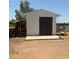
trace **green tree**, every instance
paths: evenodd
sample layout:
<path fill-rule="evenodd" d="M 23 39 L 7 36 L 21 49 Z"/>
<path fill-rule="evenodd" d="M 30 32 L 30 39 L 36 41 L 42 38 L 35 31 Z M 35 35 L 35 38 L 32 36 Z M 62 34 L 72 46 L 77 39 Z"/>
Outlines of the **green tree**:
<path fill-rule="evenodd" d="M 29 4 L 27 1 L 23 2 L 21 1 L 20 7 L 20 11 L 23 13 L 29 12 L 30 11 Z"/>
<path fill-rule="evenodd" d="M 16 16 L 15 14 L 16 20 L 21 20 L 22 18 L 21 13 L 17 10 L 15 10 Z"/>
<path fill-rule="evenodd" d="M 20 5 L 20 9 L 19 10 L 15 10 L 16 16 L 15 14 L 16 20 L 25 20 L 26 18 L 26 13 L 34 10 L 34 9 L 29 7 L 30 3 L 26 0 L 27 1 L 21 1 Z"/>

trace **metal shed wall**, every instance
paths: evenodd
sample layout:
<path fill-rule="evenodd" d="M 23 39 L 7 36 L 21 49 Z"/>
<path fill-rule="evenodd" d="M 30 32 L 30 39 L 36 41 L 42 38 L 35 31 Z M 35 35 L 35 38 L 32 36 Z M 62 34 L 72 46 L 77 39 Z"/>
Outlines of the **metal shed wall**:
<path fill-rule="evenodd" d="M 56 34 L 56 18 L 58 15 L 52 13 L 42 10 L 38 11 L 35 11 L 28 13 L 26 18 L 27 22 L 27 35 L 39 35 L 39 17 L 53 17 L 52 28 L 52 35 L 55 34 Z"/>

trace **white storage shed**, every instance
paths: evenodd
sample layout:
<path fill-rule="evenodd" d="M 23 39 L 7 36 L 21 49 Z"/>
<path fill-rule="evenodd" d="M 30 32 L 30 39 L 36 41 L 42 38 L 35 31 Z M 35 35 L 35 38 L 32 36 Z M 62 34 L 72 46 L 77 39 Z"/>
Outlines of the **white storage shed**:
<path fill-rule="evenodd" d="M 61 15 L 45 10 L 37 10 L 27 13 L 26 17 L 26 21 L 27 27 L 26 25 L 27 31 L 27 36 L 36 36 L 39 35 L 37 36 L 41 35 L 39 36 L 44 35 L 55 35 L 56 33 L 56 18 Z"/>

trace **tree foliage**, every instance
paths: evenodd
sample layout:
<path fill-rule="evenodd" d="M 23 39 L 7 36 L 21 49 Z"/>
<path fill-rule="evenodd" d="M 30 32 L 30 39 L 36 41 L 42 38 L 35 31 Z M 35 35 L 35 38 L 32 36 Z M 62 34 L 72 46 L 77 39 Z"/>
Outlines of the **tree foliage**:
<path fill-rule="evenodd" d="M 29 4 L 27 1 L 23 2 L 21 1 L 20 7 L 20 11 L 23 13 L 29 12 L 30 11 Z"/>
<path fill-rule="evenodd" d="M 26 13 L 34 10 L 34 9 L 29 7 L 30 3 L 26 0 L 27 1 L 21 1 L 20 5 L 20 9 L 18 11 L 17 9 L 15 10 L 16 16 L 15 14 L 16 20 L 25 20 L 26 18 Z"/>
<path fill-rule="evenodd" d="M 15 10 L 16 16 L 15 14 L 16 20 L 18 20 L 22 19 L 21 14 L 18 10 Z"/>

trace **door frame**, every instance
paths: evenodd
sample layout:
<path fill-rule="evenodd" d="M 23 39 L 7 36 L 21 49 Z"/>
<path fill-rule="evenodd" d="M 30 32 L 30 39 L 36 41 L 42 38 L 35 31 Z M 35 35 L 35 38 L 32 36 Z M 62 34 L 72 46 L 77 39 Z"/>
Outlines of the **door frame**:
<path fill-rule="evenodd" d="M 39 17 L 39 35 L 42 35 L 43 36 L 43 35 L 52 35 L 52 24 L 53 24 L 53 17 Z M 50 25 L 48 26 L 49 29 L 47 30 L 49 33 L 45 33 L 43 31 L 41 31 L 41 25 L 40 24 L 41 24 L 41 20 L 46 20 L 49 21 L 50 23 L 46 22 L 48 24 Z M 48 18 L 48 19 L 41 19 L 41 18 Z M 43 32 L 42 34 L 41 32 Z M 43 22 L 44 23 L 44 21 Z M 50 18 L 50 19 L 49 18 Z M 50 21 L 49 20 L 50 20 Z M 49 31 L 50 31 L 50 32 Z"/>

